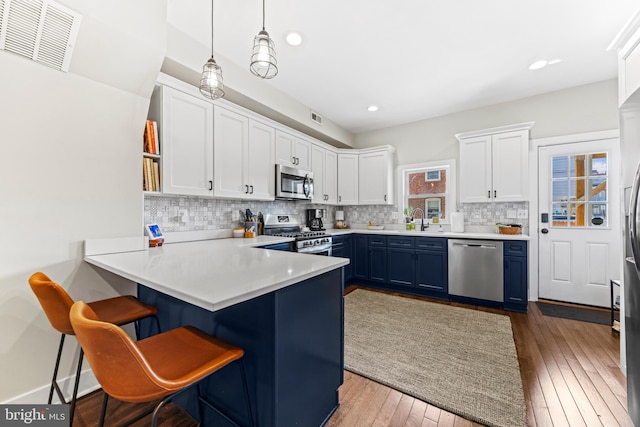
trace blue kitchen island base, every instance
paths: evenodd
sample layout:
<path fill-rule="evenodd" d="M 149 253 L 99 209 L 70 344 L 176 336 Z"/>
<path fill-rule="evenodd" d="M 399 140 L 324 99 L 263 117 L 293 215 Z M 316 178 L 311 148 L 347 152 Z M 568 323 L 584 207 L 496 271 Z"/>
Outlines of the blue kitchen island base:
<path fill-rule="evenodd" d="M 138 295 L 141 300 L 158 308 L 162 331 L 185 325 L 193 325 L 210 334 L 242 347 L 245 351 L 244 359 L 255 426 L 266 427 L 298 426 L 307 427 L 324 425 L 339 405 L 338 390 L 343 381 L 343 269 L 339 268 L 307 280 L 214 312 L 196 306 L 139 284 Z M 243 393 L 239 362 L 235 362 L 203 381 L 203 392 L 205 397 L 241 425 L 249 425 Z M 195 389 L 179 396 L 175 401 L 195 418 L 199 419 Z M 212 410 L 205 409 L 204 420 L 200 420 L 204 426 L 226 426 L 230 424 Z M 141 327 L 141 339 L 156 332 L 150 323 Z M 239 283 L 228 286 L 243 286 Z"/>

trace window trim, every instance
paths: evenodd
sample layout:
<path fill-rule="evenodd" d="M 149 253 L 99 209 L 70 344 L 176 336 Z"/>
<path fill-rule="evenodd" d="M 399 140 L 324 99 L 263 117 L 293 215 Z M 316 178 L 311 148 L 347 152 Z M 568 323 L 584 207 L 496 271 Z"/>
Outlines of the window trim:
<path fill-rule="evenodd" d="M 397 165 L 397 201 L 398 223 L 404 223 L 405 193 L 405 174 L 408 172 L 413 172 L 425 169 L 439 169 L 448 168 L 446 176 L 447 190 L 445 194 L 445 204 L 448 208 L 445 212 L 446 217 L 439 223 L 444 224 L 450 224 L 451 217 L 451 213 L 456 211 L 457 201 L 457 180 L 456 159 L 443 159 L 445 160 L 431 161 L 411 164 Z"/>

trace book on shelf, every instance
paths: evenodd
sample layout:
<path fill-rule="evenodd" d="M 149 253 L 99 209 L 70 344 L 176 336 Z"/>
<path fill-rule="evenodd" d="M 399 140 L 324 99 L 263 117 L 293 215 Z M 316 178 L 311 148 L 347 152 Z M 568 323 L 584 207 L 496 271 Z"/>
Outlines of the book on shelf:
<path fill-rule="evenodd" d="M 156 161 L 153 162 L 154 171 L 155 181 L 154 180 L 155 190 L 153 191 L 160 191 L 160 180 L 159 167 L 159 163 Z"/>
<path fill-rule="evenodd" d="M 143 191 L 160 191 L 159 163 L 150 158 L 143 158 Z"/>
<path fill-rule="evenodd" d="M 144 143 L 143 148 L 146 153 L 158 155 L 159 153 L 159 146 L 157 126 L 157 122 L 151 120 L 147 120 L 144 131 Z"/>
<path fill-rule="evenodd" d="M 143 157 L 143 189 L 144 191 L 148 191 L 149 186 L 148 175 L 148 166 L 147 159 Z"/>

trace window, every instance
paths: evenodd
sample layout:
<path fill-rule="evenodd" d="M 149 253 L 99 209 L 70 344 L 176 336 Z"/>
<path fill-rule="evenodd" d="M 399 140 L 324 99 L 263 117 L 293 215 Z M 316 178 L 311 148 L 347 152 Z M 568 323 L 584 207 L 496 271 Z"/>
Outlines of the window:
<path fill-rule="evenodd" d="M 552 218 L 551 225 L 555 227 L 592 227 L 608 227 L 607 209 L 608 205 L 607 183 L 608 179 L 608 162 L 607 153 L 591 153 L 589 154 L 575 154 L 564 156 L 555 156 L 551 158 L 552 166 L 551 194 Z"/>
<path fill-rule="evenodd" d="M 455 177 L 456 179 L 455 160 L 451 159 L 442 161 L 398 166 L 398 196 L 398 206 L 400 217 L 403 221 L 405 208 L 421 209 L 427 219 L 437 218 L 444 223 L 449 223 L 450 213 L 455 211 L 456 193 Z M 418 212 L 413 215 L 417 219 L 422 217 L 422 213 Z"/>

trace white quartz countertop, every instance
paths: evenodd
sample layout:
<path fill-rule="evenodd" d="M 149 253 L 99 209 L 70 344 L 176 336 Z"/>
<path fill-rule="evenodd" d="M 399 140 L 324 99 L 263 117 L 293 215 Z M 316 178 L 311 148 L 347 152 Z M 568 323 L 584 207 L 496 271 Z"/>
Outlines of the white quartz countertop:
<path fill-rule="evenodd" d="M 167 244 L 146 250 L 87 256 L 84 261 L 158 291 L 211 311 L 215 311 L 268 293 L 339 268 L 349 263 L 349 259 L 263 249 L 255 247 L 292 241 L 292 239 L 268 236 L 260 236 L 252 239 L 234 238 Z"/>
<path fill-rule="evenodd" d="M 391 235 L 413 236 L 420 237 L 442 237 L 458 239 L 474 239 L 497 240 L 530 240 L 530 236 L 521 234 L 517 235 L 509 235 L 494 233 L 468 232 L 451 232 L 447 231 L 441 232 L 433 230 L 426 231 L 386 230 L 388 229 L 378 230 L 363 228 L 351 228 L 349 229 L 327 229 L 326 232 L 334 236 L 353 234 L 368 234 Z"/>

